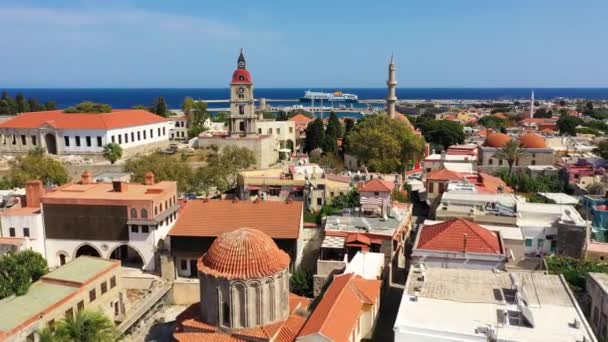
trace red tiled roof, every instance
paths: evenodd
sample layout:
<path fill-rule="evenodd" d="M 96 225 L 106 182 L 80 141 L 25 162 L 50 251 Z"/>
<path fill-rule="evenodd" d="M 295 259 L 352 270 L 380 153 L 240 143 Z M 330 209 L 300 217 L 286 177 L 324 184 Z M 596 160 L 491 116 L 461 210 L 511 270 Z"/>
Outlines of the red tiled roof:
<path fill-rule="evenodd" d="M 536 134 L 532 133 L 525 133 L 520 136 L 520 144 L 527 148 L 545 148 L 547 147 L 546 142 L 546 140 L 542 137 Z"/>
<path fill-rule="evenodd" d="M 494 193 L 498 193 L 499 187 L 503 189 L 501 190 L 506 193 L 512 193 L 513 191 L 503 180 L 498 177 L 485 173 L 479 171 L 479 177 L 481 181 L 481 185 L 487 192 Z"/>
<path fill-rule="evenodd" d="M 350 274 L 343 274 L 335 277 L 313 312 L 299 334 L 300 337 L 315 334 L 319 334 L 333 341 L 348 341 L 352 330 L 356 325 L 364 304 L 375 304 L 379 297 L 381 284 L 381 280 L 371 280 L 365 279 L 358 275 Z"/>
<path fill-rule="evenodd" d="M 463 180 L 461 179 L 465 178 L 458 173 L 447 169 L 441 169 L 439 170 L 433 171 L 427 174 L 426 177 L 427 180 L 443 180 L 447 181 L 454 180 Z"/>
<path fill-rule="evenodd" d="M 39 128 L 46 124 L 58 129 L 109 129 L 135 126 L 158 123 L 167 121 L 167 119 L 144 110 L 126 109 L 116 109 L 109 113 L 66 113 L 61 110 L 47 111 L 24 113 L 1 123 L 0 128 Z"/>
<path fill-rule="evenodd" d="M 477 224 L 464 219 L 459 218 L 435 224 L 423 226 L 420 232 L 417 244 L 415 248 L 423 250 L 432 250 L 458 252 L 465 252 L 465 234 L 466 236 L 466 252 L 497 254 L 502 254 L 500 242 L 498 236 L 493 232 L 482 227 Z"/>
<path fill-rule="evenodd" d="M 186 203 L 182 210 L 178 220 L 169 232 L 171 236 L 217 237 L 224 233 L 245 227 L 256 229 L 261 231 L 273 238 L 280 239 L 293 239 L 299 236 L 303 206 L 303 202 L 295 201 L 288 202 L 260 201 L 256 202 L 248 201 L 216 200 L 191 200 Z"/>
<path fill-rule="evenodd" d="M 306 298 L 290 293 L 289 299 L 290 315 L 285 321 L 281 321 L 264 326 L 248 329 L 243 329 L 230 333 L 222 331 L 217 327 L 206 323 L 200 320 L 200 302 L 193 304 L 177 316 L 176 320 L 177 324 L 172 336 L 179 342 L 209 341 L 230 342 L 241 342 L 255 340 L 270 340 L 273 336 L 277 336 L 274 341 L 283 342 L 290 342 L 294 341 L 297 334 L 306 320 L 306 318 L 299 315 L 296 311 L 298 309 L 306 309 L 311 302 Z"/>
<path fill-rule="evenodd" d="M 198 271 L 207 274 L 217 277 L 232 279 L 249 279 L 260 278 L 273 275 L 284 270 L 289 266 L 290 258 L 285 252 L 279 249 L 271 237 L 256 229 L 243 228 L 227 233 L 223 234 L 214 240 L 208 251 L 199 259 L 197 265 Z"/>
<path fill-rule="evenodd" d="M 303 123 L 307 124 L 312 121 L 313 121 L 312 119 L 302 114 L 298 114 L 289 119 L 289 121 L 293 121 L 297 123 Z"/>
<path fill-rule="evenodd" d="M 393 190 L 394 186 L 391 182 L 385 181 L 378 179 L 373 179 L 371 180 L 366 182 L 358 186 L 358 191 L 361 192 L 390 192 Z"/>

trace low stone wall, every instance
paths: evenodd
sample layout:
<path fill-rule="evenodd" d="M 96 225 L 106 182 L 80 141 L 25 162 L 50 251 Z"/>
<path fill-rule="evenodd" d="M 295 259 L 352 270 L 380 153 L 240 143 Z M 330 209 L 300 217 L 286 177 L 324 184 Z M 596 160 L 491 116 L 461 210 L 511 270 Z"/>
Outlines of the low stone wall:
<path fill-rule="evenodd" d="M 172 305 L 190 305 L 195 303 L 200 302 L 200 288 L 199 281 L 194 279 L 190 280 L 184 280 L 176 279 L 171 289 L 168 294 L 168 303 Z"/>
<path fill-rule="evenodd" d="M 122 283 L 122 287 L 126 289 L 133 289 L 146 290 L 151 289 L 153 282 L 158 279 L 151 277 L 147 277 L 127 276 L 122 276 L 121 279 Z"/>

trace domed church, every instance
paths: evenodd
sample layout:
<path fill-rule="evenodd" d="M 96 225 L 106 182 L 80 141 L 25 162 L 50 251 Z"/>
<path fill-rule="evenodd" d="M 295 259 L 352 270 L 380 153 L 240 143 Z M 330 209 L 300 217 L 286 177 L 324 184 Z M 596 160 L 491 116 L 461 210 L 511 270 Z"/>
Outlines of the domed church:
<path fill-rule="evenodd" d="M 266 341 L 283 340 L 304 324 L 305 319 L 302 315 L 309 303 L 307 299 L 289 293 L 289 279 L 288 270 L 290 259 L 286 253 L 279 249 L 273 240 L 266 234 L 256 229 L 243 228 L 218 236 L 203 256 L 198 259 L 197 265 L 200 284 L 200 302 L 191 306 L 178 316 L 174 337 L 178 341 Z"/>

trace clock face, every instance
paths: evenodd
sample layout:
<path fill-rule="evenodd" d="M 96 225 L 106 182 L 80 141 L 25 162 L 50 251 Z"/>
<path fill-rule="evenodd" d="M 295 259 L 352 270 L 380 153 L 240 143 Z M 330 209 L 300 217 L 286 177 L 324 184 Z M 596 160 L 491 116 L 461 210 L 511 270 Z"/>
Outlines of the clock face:
<path fill-rule="evenodd" d="M 241 87 L 237 89 L 237 91 L 239 94 L 243 94 L 245 92 L 245 88 Z"/>

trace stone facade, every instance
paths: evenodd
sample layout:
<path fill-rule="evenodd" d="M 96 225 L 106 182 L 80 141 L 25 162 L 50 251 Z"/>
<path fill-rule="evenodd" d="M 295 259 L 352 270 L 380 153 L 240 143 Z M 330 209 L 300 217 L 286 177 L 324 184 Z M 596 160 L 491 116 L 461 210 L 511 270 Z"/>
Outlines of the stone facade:
<path fill-rule="evenodd" d="M 514 168 L 525 168 L 529 166 L 542 165 L 553 165 L 555 161 L 554 158 L 554 153 L 553 149 L 547 148 L 526 148 L 525 150 L 527 153 L 515 163 Z M 508 168 L 508 163 L 504 160 L 499 160 L 493 156 L 501 149 L 492 147 L 481 146 L 479 149 L 479 156 L 478 165 L 485 169 L 491 170 L 501 168 Z"/>
<path fill-rule="evenodd" d="M 201 318 L 209 324 L 219 326 L 226 329 L 235 329 L 252 328 L 285 320 L 289 314 L 289 283 L 287 269 L 270 276 L 258 279 L 249 279 L 245 280 L 218 278 L 205 274 L 199 273 L 201 297 Z"/>

